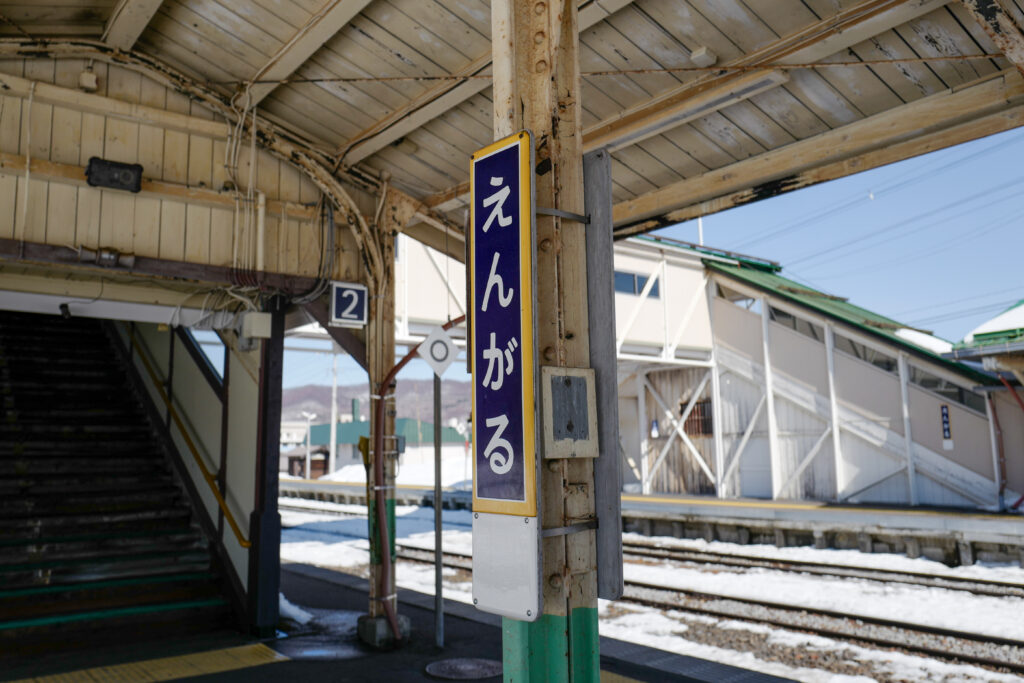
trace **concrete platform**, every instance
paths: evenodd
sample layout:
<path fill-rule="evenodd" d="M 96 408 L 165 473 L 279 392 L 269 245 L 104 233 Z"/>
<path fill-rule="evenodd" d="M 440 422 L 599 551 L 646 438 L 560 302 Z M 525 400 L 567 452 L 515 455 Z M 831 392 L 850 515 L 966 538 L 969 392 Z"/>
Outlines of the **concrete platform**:
<path fill-rule="evenodd" d="M 439 680 L 424 672 L 429 663 L 451 658 L 483 658 L 501 661 L 500 619 L 480 612 L 463 603 L 446 602 L 446 647 L 440 652 L 433 644 L 433 596 L 399 589 L 399 612 L 411 618 L 413 635 L 405 646 L 390 652 L 375 652 L 364 647 L 355 636 L 355 619 L 366 610 L 367 581 L 349 575 L 307 565 L 287 564 L 282 567 L 282 590 L 291 603 L 306 608 L 312 605 L 331 613 L 317 612 L 328 627 L 260 643 L 231 633 L 217 634 L 198 641 L 160 642 L 126 648 L 109 648 L 101 651 L 69 652 L 32 660 L 7 659 L 0 667 L 0 680 L 68 681 L 127 680 L 135 681 L 180 680 L 226 683 L 343 681 L 403 682 Z M 602 681 L 607 683 L 679 681 L 697 683 L 782 683 L 785 679 L 601 637 Z M 483 680 L 498 681 L 500 676 Z"/>
<path fill-rule="evenodd" d="M 859 549 L 863 552 L 883 552 L 904 553 L 912 557 L 923 556 L 952 565 L 971 564 L 979 560 L 998 562 L 1024 562 L 1024 514 L 992 513 L 942 508 L 915 508 L 750 499 L 720 499 L 709 496 L 693 496 L 658 494 L 644 495 L 623 494 L 622 499 L 623 531 L 683 538 L 699 538 L 744 544 L 754 543 L 825 548 Z"/>

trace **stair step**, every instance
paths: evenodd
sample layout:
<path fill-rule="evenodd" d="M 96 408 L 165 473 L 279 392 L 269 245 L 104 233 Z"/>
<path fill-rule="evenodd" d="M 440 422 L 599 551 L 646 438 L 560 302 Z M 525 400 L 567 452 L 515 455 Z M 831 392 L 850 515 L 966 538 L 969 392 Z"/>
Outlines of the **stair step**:
<path fill-rule="evenodd" d="M 3 585 L 8 589 L 31 586 L 75 583 L 86 581 L 182 572 L 206 571 L 210 565 L 210 555 L 206 547 L 196 549 L 157 551 L 112 556 L 79 558 L 74 559 L 30 562 L 2 567 Z"/>
<path fill-rule="evenodd" d="M 130 490 L 137 487 L 147 488 L 153 486 L 174 486 L 175 482 L 170 473 L 156 473 L 150 470 L 138 473 L 129 471 L 120 473 L 84 472 L 73 476 L 63 475 L 47 475 L 27 476 L 23 475 L 7 476 L 0 474 L 0 497 L 7 495 L 16 495 L 37 496 L 61 493 L 71 490 L 78 492 L 116 492 Z"/>
<path fill-rule="evenodd" d="M 156 536 L 113 537 L 103 538 L 83 538 L 53 542 L 37 541 L 25 544 L 0 547 L 0 575 L 11 567 L 20 567 L 42 561 L 49 562 L 79 562 L 94 558 L 105 560 L 126 555 L 160 551 L 180 550 L 184 551 L 208 547 L 205 539 L 193 529 L 183 529 L 174 534 L 167 534 Z"/>
<path fill-rule="evenodd" d="M 183 505 L 177 508 L 153 510 L 120 514 L 105 514 L 58 516 L 33 519 L 9 520 L 0 525 L 0 543 L 11 545 L 21 542 L 31 542 L 34 538 L 66 537 L 108 533 L 134 533 L 189 528 L 191 524 L 191 511 Z"/>
<path fill-rule="evenodd" d="M 212 574 L 208 572 L 191 572 L 148 577 L 88 582 L 65 586 L 46 586 L 0 591 L 0 623 L 36 618 L 127 607 L 190 601 L 220 597 L 219 589 Z"/>
<path fill-rule="evenodd" d="M 189 610 L 212 607 L 227 607 L 226 601 L 222 596 L 202 599 L 186 601 L 124 607 L 68 614 L 5 622 L 0 622 L 0 632 L 76 623 L 86 622 L 91 623 L 119 619 L 125 617 Z"/>
<path fill-rule="evenodd" d="M 225 623 L 230 611 L 211 572 L 213 560 L 207 539 L 194 522 L 192 506 L 165 454 L 163 426 L 151 422 L 122 361 L 112 345 L 104 323 L 87 319 L 0 312 L 0 653 L 16 641 L 19 652 L 31 652 L 34 647 L 105 641 L 122 643 L 160 633 L 190 632 Z"/>

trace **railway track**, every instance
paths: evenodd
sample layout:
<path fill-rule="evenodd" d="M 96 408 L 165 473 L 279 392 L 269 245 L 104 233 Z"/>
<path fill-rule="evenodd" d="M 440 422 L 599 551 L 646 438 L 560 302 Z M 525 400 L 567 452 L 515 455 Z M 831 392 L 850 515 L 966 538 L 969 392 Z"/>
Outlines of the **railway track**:
<path fill-rule="evenodd" d="M 832 611 L 754 599 L 708 593 L 627 580 L 622 601 L 665 610 L 674 610 L 777 627 L 867 646 L 894 649 L 952 662 L 975 664 L 1011 673 L 1024 674 L 1024 641 L 861 615 L 850 615 Z M 430 564 L 434 562 L 434 550 L 398 544 L 397 551 L 399 559 Z M 442 563 L 445 567 L 471 572 L 471 557 L 463 554 L 444 552 Z"/>
<path fill-rule="evenodd" d="M 650 543 L 623 542 L 623 556 L 644 559 L 655 559 L 706 566 L 711 565 L 734 568 L 762 568 L 786 572 L 859 579 L 939 588 L 969 592 L 973 594 L 998 597 L 1024 597 L 1024 585 L 1006 582 L 967 577 L 961 577 L 879 568 L 821 563 L 725 553 L 708 550 L 694 550 L 683 548 L 664 548 Z"/>

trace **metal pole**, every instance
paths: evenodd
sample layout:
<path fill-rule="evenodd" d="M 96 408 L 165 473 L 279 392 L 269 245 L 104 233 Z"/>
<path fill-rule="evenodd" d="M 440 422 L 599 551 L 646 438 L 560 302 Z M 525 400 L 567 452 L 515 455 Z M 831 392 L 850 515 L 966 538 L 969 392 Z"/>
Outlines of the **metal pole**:
<path fill-rule="evenodd" d="M 904 431 L 908 482 L 909 500 L 911 506 L 916 506 L 918 502 L 916 474 L 916 469 L 914 459 L 914 451 L 911 423 L 908 382 L 909 382 L 909 368 L 906 353 L 900 352 L 898 356 L 898 370 L 901 392 L 901 402 Z"/>
<path fill-rule="evenodd" d="M 442 500 L 441 473 L 442 469 L 441 422 L 441 378 L 435 374 L 433 400 L 434 418 L 434 515 L 435 549 L 435 643 L 438 648 L 444 648 L 444 621 L 442 571 Z"/>
<path fill-rule="evenodd" d="M 332 377 L 331 416 L 330 439 L 328 473 L 333 473 L 336 469 L 337 434 L 338 412 L 337 398 L 338 380 L 337 368 L 338 358 L 334 345 L 332 343 L 332 358 L 333 362 Z"/>

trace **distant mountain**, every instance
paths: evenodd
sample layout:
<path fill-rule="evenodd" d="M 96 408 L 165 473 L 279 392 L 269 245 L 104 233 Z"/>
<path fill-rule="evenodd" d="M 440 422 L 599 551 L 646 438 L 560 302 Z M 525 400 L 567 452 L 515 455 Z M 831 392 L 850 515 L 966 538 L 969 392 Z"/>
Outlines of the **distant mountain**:
<path fill-rule="evenodd" d="M 331 410 L 331 386 L 306 385 L 282 390 L 282 421 L 303 420 L 302 411 L 317 414 L 316 423 L 329 422 Z M 397 382 L 397 416 L 433 422 L 433 380 L 402 379 Z M 452 416 L 465 423 L 470 415 L 471 383 L 446 380 L 442 384 L 442 420 L 445 424 Z M 352 398 L 359 398 L 360 419 L 368 420 L 368 384 L 338 386 L 338 415 L 349 415 L 352 411 Z"/>

